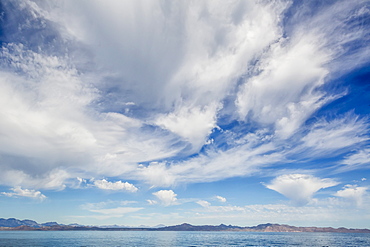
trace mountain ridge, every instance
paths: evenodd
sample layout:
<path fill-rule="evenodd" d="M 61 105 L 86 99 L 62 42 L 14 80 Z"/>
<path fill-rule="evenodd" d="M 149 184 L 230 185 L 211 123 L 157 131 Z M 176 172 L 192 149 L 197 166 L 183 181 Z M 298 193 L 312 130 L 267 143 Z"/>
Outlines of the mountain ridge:
<path fill-rule="evenodd" d="M 23 226 L 38 227 L 51 226 L 56 225 L 60 225 L 56 222 L 48 222 L 40 224 L 37 222 L 33 220 L 25 219 L 26 220 L 21 220 L 14 218 L 7 218 L 9 219 L 0 218 L 0 227 L 16 227 Z"/>
<path fill-rule="evenodd" d="M 100 227 L 96 226 L 86 226 L 75 224 L 65 225 L 54 222 L 48 222 L 40 224 L 35 221 L 26 219 L 27 220 L 20 220 L 13 218 L 6 219 L 0 218 L 0 231 L 10 231 L 14 230 L 27 231 L 64 231 L 69 230 L 86 231 L 90 230 L 111 231 L 230 231 L 237 232 L 235 231 L 254 232 L 327 232 L 350 233 L 370 233 L 370 229 L 358 229 L 339 227 L 341 228 L 325 227 L 300 227 L 283 224 L 271 224 L 273 223 L 260 224 L 256 226 L 246 227 L 237 226 L 221 224 L 219 225 L 192 225 L 188 223 L 184 223 L 179 225 L 155 227 L 150 228 L 146 227 L 110 227 L 104 226 Z"/>

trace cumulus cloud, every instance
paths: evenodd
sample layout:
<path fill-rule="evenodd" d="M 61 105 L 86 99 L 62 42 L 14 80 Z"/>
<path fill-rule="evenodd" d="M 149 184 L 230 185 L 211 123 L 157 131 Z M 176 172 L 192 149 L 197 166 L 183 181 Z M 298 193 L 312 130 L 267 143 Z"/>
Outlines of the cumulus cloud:
<path fill-rule="evenodd" d="M 154 193 L 152 194 L 155 195 L 160 202 L 162 204 L 165 206 L 175 205 L 178 204 L 177 199 L 177 194 L 173 193 L 175 192 L 171 190 L 161 190 Z"/>
<path fill-rule="evenodd" d="M 23 189 L 19 186 L 16 187 L 9 189 L 13 191 L 14 192 L 4 192 L 0 193 L 2 194 L 9 197 L 25 197 L 37 199 L 42 201 L 43 200 L 48 198 L 39 191 L 31 190 L 27 189 Z"/>
<path fill-rule="evenodd" d="M 118 181 L 116 182 L 110 182 L 105 179 L 101 179 L 103 180 L 94 180 L 94 184 L 97 188 L 105 190 L 125 190 L 131 192 L 137 192 L 138 190 L 138 188 L 134 186 L 134 185 L 127 182 Z"/>
<path fill-rule="evenodd" d="M 342 190 L 337 191 L 334 195 L 340 197 L 344 198 L 350 201 L 356 205 L 358 206 L 362 206 L 363 198 L 365 194 L 368 189 L 367 187 L 362 187 L 355 185 L 345 185 Z"/>
<path fill-rule="evenodd" d="M 221 202 L 225 203 L 227 201 L 226 198 L 225 198 L 221 196 L 216 196 L 216 199 L 220 201 Z"/>
<path fill-rule="evenodd" d="M 301 174 L 288 174 L 286 175 L 282 175 L 272 180 L 270 184 L 264 185 L 268 188 L 276 191 L 288 198 L 296 205 L 301 206 L 308 204 L 311 201 L 314 194 L 321 189 L 322 189 L 334 186 L 338 184 L 336 181 L 327 178 L 323 179 L 315 177 L 311 175 Z"/>

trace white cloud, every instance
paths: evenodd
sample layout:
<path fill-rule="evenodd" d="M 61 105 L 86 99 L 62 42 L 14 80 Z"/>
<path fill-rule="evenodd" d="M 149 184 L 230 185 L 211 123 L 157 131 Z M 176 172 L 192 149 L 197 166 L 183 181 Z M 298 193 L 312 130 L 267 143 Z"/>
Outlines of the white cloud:
<path fill-rule="evenodd" d="M 119 216 L 123 216 L 125 214 L 139 211 L 140 210 L 144 208 L 123 207 L 117 207 L 117 208 L 99 209 L 93 209 L 89 210 L 89 211 L 106 215 L 110 215 L 113 217 Z"/>
<path fill-rule="evenodd" d="M 23 189 L 19 186 L 9 189 L 13 191 L 14 192 L 2 192 L 1 194 L 5 195 L 9 197 L 27 197 L 37 199 L 42 201 L 42 200 L 46 199 L 46 196 L 41 193 L 40 191 L 31 190 L 27 189 Z"/>
<path fill-rule="evenodd" d="M 66 179 L 76 177 L 74 173 L 66 171 L 71 167 L 81 169 L 88 172 L 115 176 L 134 169 L 135 162 L 156 159 L 175 155 L 178 149 L 182 149 L 181 145 L 175 148 L 168 146 L 177 141 L 174 136 L 167 134 L 146 132 L 141 129 L 142 121 L 116 113 L 99 113 L 90 107 L 91 102 L 98 99 L 99 95 L 97 89 L 90 84 L 85 83 L 86 78 L 82 76 L 63 58 L 34 52 L 21 45 L 10 44 L 2 48 L 2 55 L 8 58 L 11 69 L 21 69 L 25 73 L 13 73 L 1 71 L 0 85 L 2 89 L 2 96 L 0 102 L 2 107 L 0 125 L 2 134 L 0 140 L 0 151 L 3 155 L 4 173 L 19 173 L 23 175 L 15 179 L 2 179 L 3 183 L 13 186 L 16 180 L 23 185 L 46 188 L 62 188 Z M 8 167 L 18 167 L 18 170 L 13 170 Z M 55 171 L 60 174 L 54 176 Z"/>
<path fill-rule="evenodd" d="M 314 194 L 319 190 L 325 188 L 331 187 L 337 185 L 338 183 L 331 179 L 326 178 L 324 179 L 318 178 L 311 175 L 299 174 L 289 174 L 285 175 L 282 175 L 272 180 L 270 184 L 264 185 L 268 188 L 276 191 L 280 193 L 286 197 L 292 200 L 295 205 L 302 206 L 307 204 L 311 201 Z"/>
<path fill-rule="evenodd" d="M 94 180 L 94 184 L 97 188 L 105 190 L 125 190 L 131 192 L 137 192 L 138 190 L 138 188 L 134 186 L 134 185 L 127 182 L 118 181 L 116 182 L 110 182 L 105 179 L 101 179 L 103 180 Z"/>
<path fill-rule="evenodd" d="M 349 170 L 365 168 L 370 164 L 370 149 L 366 148 L 368 149 L 364 148 L 366 149 L 360 150 L 357 152 L 347 156 L 341 163 L 346 166 L 339 168 L 340 171 L 345 170 L 345 171 Z"/>
<path fill-rule="evenodd" d="M 216 199 L 220 201 L 221 202 L 225 203 L 227 201 L 226 198 L 225 198 L 221 196 L 216 196 Z"/>
<path fill-rule="evenodd" d="M 112 1 L 105 2 L 103 7 L 99 1 L 86 2 L 82 1 L 77 4 L 67 0 L 62 9 L 59 9 L 60 19 L 54 20 L 62 23 L 70 34 L 91 47 L 100 47 L 94 51 L 98 65 L 114 77 L 114 80 L 105 80 L 105 85 L 116 87 L 119 93 L 130 91 L 134 93 L 125 94 L 125 102 L 134 102 L 138 106 L 148 106 L 154 123 L 178 135 L 191 144 L 193 148 L 188 152 L 195 152 L 199 150 L 215 124 L 218 109 L 222 100 L 235 85 L 238 77 L 244 73 L 248 64 L 281 35 L 279 19 L 287 4 L 282 3 L 266 4 L 258 4 L 251 2 L 236 4 L 224 4 L 222 8 L 218 8 L 211 2 L 204 3 L 180 1 L 176 3 L 165 3 L 156 2 L 141 4 L 134 2 L 119 3 Z M 130 14 L 137 10 L 146 14 L 146 18 L 139 21 Z M 90 25 L 98 19 L 100 25 Z M 74 25 L 70 25 L 66 20 L 73 20 Z M 86 14 L 86 8 L 91 11 Z"/>
<path fill-rule="evenodd" d="M 98 210 L 103 209 L 109 207 L 113 208 L 114 207 L 118 208 L 120 206 L 137 203 L 136 201 L 121 201 L 107 200 L 109 201 L 105 201 L 96 203 L 86 203 L 81 205 L 80 207 L 85 210 Z"/>
<path fill-rule="evenodd" d="M 148 199 L 147 201 L 150 205 L 154 205 L 159 203 L 157 201 Z"/>
<path fill-rule="evenodd" d="M 268 136 L 260 136 L 248 138 L 241 142 L 246 145 L 238 145 L 225 151 L 220 151 L 211 147 L 207 149 L 205 153 L 198 155 L 186 160 L 175 162 L 153 162 L 146 166 L 140 166 L 137 173 L 132 176 L 137 179 L 144 178 L 150 184 L 156 186 L 164 186 L 162 187 L 172 186 L 183 183 L 206 182 L 210 182 L 241 175 L 247 176 L 257 172 L 263 167 L 286 160 L 282 153 L 277 152 L 277 148 L 274 143 L 267 143 L 264 145 L 259 145 L 264 139 L 269 140 Z M 230 142 L 234 144 L 237 142 L 230 137 Z"/>
<path fill-rule="evenodd" d="M 201 212 L 215 213 L 220 212 L 218 213 L 235 212 L 244 212 L 245 210 L 245 208 L 238 206 L 234 206 L 230 205 L 226 206 L 212 206 L 208 201 L 200 200 L 196 202 L 196 203 L 202 206 L 205 209 Z M 227 202 L 225 201 L 227 200 L 223 201 L 221 202 Z"/>
<path fill-rule="evenodd" d="M 161 190 L 154 193 L 152 194 L 156 196 L 161 203 L 162 204 L 166 206 L 174 205 L 178 204 L 177 198 L 177 194 L 176 194 L 171 190 Z"/>
<path fill-rule="evenodd" d="M 323 92 L 313 90 L 324 83 L 324 79 L 328 72 L 323 66 L 329 58 L 325 51 L 320 51 L 320 37 L 315 37 L 309 34 L 301 36 L 294 37 L 290 40 L 283 40 L 283 39 L 271 46 L 271 51 L 264 56 L 258 68 L 262 72 L 257 75 L 246 79 L 238 94 L 237 102 L 240 118 L 244 120 L 247 116 L 251 116 L 253 120 L 263 124 L 275 124 L 276 132 L 281 138 L 286 138 L 293 134 L 308 117 L 328 100 L 323 97 Z"/>
<path fill-rule="evenodd" d="M 167 172 L 164 174 L 171 174 L 172 179 L 178 183 L 210 182 L 241 175 L 250 175 L 259 170 L 261 166 L 274 163 L 285 159 L 278 153 L 274 152 L 276 147 L 271 143 L 252 148 L 248 145 L 237 146 L 226 151 L 222 152 L 217 150 L 211 149 L 206 153 L 184 161 L 183 162 L 173 163 L 163 169 Z"/>
<path fill-rule="evenodd" d="M 26 1 L 3 4 L 7 12 L 22 23 L 10 24 L 8 31 L 15 41 L 4 43 L 1 49 L 0 78 L 0 128 L 1 184 L 11 186 L 24 186 L 28 188 L 59 189 L 76 185 L 69 180 L 79 177 L 112 177 L 141 180 L 156 186 L 170 186 L 179 183 L 209 182 L 231 177 L 251 175 L 264 167 L 286 160 L 286 155 L 304 157 L 307 150 L 315 157 L 330 152 L 335 153 L 368 140 L 367 123 L 353 115 L 346 120 L 335 120 L 313 124 L 312 129 L 301 129 L 306 120 L 325 104 L 343 95 L 327 93 L 322 85 L 329 81 L 328 73 L 359 65 L 369 57 L 366 49 L 359 48 L 346 54 L 348 43 L 362 41 L 368 31 L 363 28 L 351 28 L 350 23 L 365 10 L 358 1 L 340 1 L 331 8 L 316 12 L 311 16 L 302 15 L 303 8 L 292 14 L 292 23 L 283 23 L 284 15 L 292 2 L 285 1 L 264 2 L 246 1 L 233 2 L 215 1 L 150 1 L 77 1 L 65 0 L 63 4 Z M 97 186 L 104 188 L 120 188 L 134 191 L 136 187 L 126 184 L 99 181 Z M 292 141 L 293 151 L 279 141 L 306 133 L 300 146 Z M 219 136 L 198 155 L 187 157 L 200 151 L 214 128 L 218 128 Z M 223 130 L 217 126 L 224 122 L 237 122 L 243 130 Z M 357 61 L 348 66 L 341 66 L 346 59 Z M 52 33 L 56 39 L 48 41 L 49 36 L 39 32 Z M 138 165 L 150 161 L 147 167 Z M 253 125 L 253 132 L 246 127 Z"/>
<path fill-rule="evenodd" d="M 4 171 L 0 174 L 0 178 L 3 184 L 7 184 L 13 186 L 26 186 L 36 188 L 50 189 L 57 190 L 62 190 L 66 187 L 66 183 L 69 183 L 68 179 L 71 177 L 69 173 L 62 169 L 56 168 L 38 176 L 33 174 L 31 175 L 22 170 L 16 170 L 7 168 L 9 169 L 4 169 Z M 7 161 L 6 159 L 3 160 Z"/>
<path fill-rule="evenodd" d="M 137 174 L 136 173 L 137 179 L 144 178 L 144 180 L 148 181 L 152 186 L 170 186 L 175 184 L 176 182 L 176 177 L 168 168 L 164 162 L 159 163 L 157 162 L 152 162 L 146 167 L 143 166 L 139 167 Z"/>
<path fill-rule="evenodd" d="M 203 209 L 199 211 L 202 213 L 215 213 L 226 214 L 236 212 L 240 213 L 244 213 L 246 211 L 245 207 L 235 206 L 230 205 L 226 206 L 211 206 L 211 204 L 209 202 L 205 201 L 198 201 L 197 203 L 203 207 Z"/>
<path fill-rule="evenodd" d="M 352 151 L 354 149 L 358 149 L 364 146 L 369 138 L 367 134 L 368 125 L 364 119 L 360 119 L 355 115 L 350 113 L 339 117 L 330 121 L 323 119 L 319 119 L 312 125 L 305 126 L 301 133 L 297 134 L 295 144 L 291 146 L 292 148 L 285 150 L 285 154 L 289 159 L 308 160 L 314 160 L 320 158 L 334 157 L 344 153 Z M 345 167 L 343 166 L 338 168 L 339 171 L 346 169 L 350 169 L 350 166 Z M 354 166 L 351 168 L 360 168 L 360 166 Z"/>
<path fill-rule="evenodd" d="M 369 212 L 368 208 L 358 209 L 354 210 L 353 207 L 346 207 L 341 203 L 332 199 L 336 198 L 328 198 L 331 200 L 324 200 L 318 205 L 309 205 L 298 207 L 281 204 L 269 204 L 261 205 L 261 204 L 241 206 L 214 206 L 198 208 L 194 208 L 193 213 L 187 213 L 186 218 L 194 224 L 220 224 L 220 223 L 246 226 L 247 221 L 247 226 L 251 226 L 268 222 L 276 222 L 282 224 L 287 224 L 299 226 L 313 226 L 311 225 L 326 227 L 329 225 L 335 227 L 343 227 L 343 221 L 349 227 L 359 227 L 359 223 L 364 216 L 366 219 Z M 366 228 L 366 221 L 361 226 Z M 359 214 L 359 210 L 362 212 Z"/>
<path fill-rule="evenodd" d="M 346 117 L 340 118 L 335 119 L 329 122 L 322 120 L 315 123 L 310 132 L 305 136 L 302 139 L 304 146 L 317 150 L 325 151 L 330 150 L 338 150 L 358 144 L 364 141 L 369 140 L 369 138 L 366 134 L 368 127 L 364 120 L 352 115 L 347 115 Z M 321 137 L 325 136 L 325 138 Z"/>
<path fill-rule="evenodd" d="M 210 106 L 208 107 L 204 107 L 204 109 L 199 109 L 198 107 L 186 108 L 184 107 L 178 110 L 178 112 L 172 112 L 166 115 L 159 116 L 155 123 L 160 126 L 169 130 L 177 134 L 182 137 L 193 145 L 192 152 L 196 152 L 205 144 L 207 136 L 211 133 L 212 129 L 216 127 L 216 118 L 217 106 Z"/>
<path fill-rule="evenodd" d="M 330 226 L 335 227 L 362 227 L 366 228 L 369 212 L 369 197 L 363 197 L 363 207 L 355 208 L 344 200 L 334 197 L 313 199 L 309 204 L 298 207 L 290 204 L 267 204 L 213 206 L 208 201 L 202 200 L 193 201 L 202 207 L 191 208 L 191 211 L 182 210 L 176 213 L 176 218 L 170 211 L 163 214 L 147 214 L 143 213 L 139 216 L 135 215 L 135 223 L 140 220 L 143 224 L 146 222 L 161 222 L 168 225 L 178 224 L 178 222 L 190 222 L 197 225 L 212 224 L 217 225 L 221 223 L 244 226 L 251 226 L 263 223 L 272 222 L 283 224 L 289 224 L 299 226 L 317 226 L 326 227 Z M 177 222 L 167 220 L 177 218 Z"/>
<path fill-rule="evenodd" d="M 328 7 L 309 17 L 304 14 L 305 6 L 293 13 L 292 22 L 287 24 L 290 29 L 288 38 L 282 38 L 270 46 L 268 51 L 263 54 L 260 60 L 253 69 L 252 76 L 246 77 L 238 93 L 236 102 L 240 119 L 252 120 L 258 123 L 273 125 L 277 136 L 284 139 L 289 137 L 296 132 L 308 118 L 325 104 L 344 95 L 340 94 L 331 94 L 322 90 L 321 86 L 330 80 L 330 72 L 343 73 L 343 67 L 358 66 L 367 59 L 363 59 L 370 51 L 361 49 L 362 55 L 356 51 L 348 52 L 349 43 L 364 36 L 364 31 L 358 28 L 351 27 L 351 25 L 361 25 L 358 20 L 364 7 L 360 2 L 352 2 L 340 1 L 332 6 Z M 349 63 L 347 59 L 354 61 L 345 66 L 339 63 Z M 338 58 L 347 52 L 347 57 Z M 349 18 L 354 22 L 348 22 Z"/>
<path fill-rule="evenodd" d="M 197 204 L 201 205 L 201 206 L 206 208 L 210 207 L 211 204 L 207 201 L 201 200 L 200 200 L 196 202 Z"/>
<path fill-rule="evenodd" d="M 70 186 L 70 187 L 75 188 L 82 188 L 85 184 L 86 186 L 87 182 L 86 179 L 84 179 L 80 177 L 76 177 L 76 181 L 75 179 Z"/>
<path fill-rule="evenodd" d="M 322 37 L 325 44 L 325 49 L 331 52 L 333 59 L 328 67 L 336 74 L 337 73 L 341 75 L 353 69 L 366 63 L 369 53 L 369 49 L 363 49 L 362 44 L 356 49 L 351 49 L 351 43 L 361 39 L 367 35 L 369 31 L 361 29 L 362 24 L 362 20 L 368 13 L 368 9 L 365 3 L 361 1 L 354 1 L 350 2 L 346 1 L 339 1 L 334 4 L 324 8 L 305 25 L 306 26 L 300 28 L 304 33 L 306 27 L 307 28 L 318 34 L 324 34 Z"/>
<path fill-rule="evenodd" d="M 366 187 L 360 187 L 356 185 L 347 185 L 341 190 L 338 191 L 333 195 L 344 198 L 352 202 L 358 206 L 362 206 L 363 200 L 363 198 L 368 188 Z"/>
<path fill-rule="evenodd" d="M 96 203 L 86 203 L 80 206 L 81 209 L 86 210 L 90 212 L 101 214 L 102 215 L 93 215 L 81 216 L 82 218 L 86 217 L 88 218 L 90 217 L 98 219 L 105 219 L 122 217 L 127 214 L 136 212 L 143 209 L 142 207 L 121 207 L 130 204 L 138 203 L 135 201 L 117 201 L 107 200 L 109 201 L 105 201 Z"/>

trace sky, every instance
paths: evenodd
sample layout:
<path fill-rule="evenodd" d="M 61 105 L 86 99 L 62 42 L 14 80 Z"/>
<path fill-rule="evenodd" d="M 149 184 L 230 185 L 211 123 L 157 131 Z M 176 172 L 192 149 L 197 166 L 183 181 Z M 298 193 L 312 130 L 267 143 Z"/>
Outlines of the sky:
<path fill-rule="evenodd" d="M 66 224 L 138 226 L 173 225 L 182 223 L 251 226 L 267 222 L 300 226 L 320 226 L 370 228 L 370 5 L 368 0 L 287 1 L 283 0 L 203 0 L 199 1 L 137 0 L 118 1 L 108 0 L 60 0 L 56 1 L 6 0 L 0 4 L 0 218 L 36 219 L 39 223 L 50 221 Z"/>

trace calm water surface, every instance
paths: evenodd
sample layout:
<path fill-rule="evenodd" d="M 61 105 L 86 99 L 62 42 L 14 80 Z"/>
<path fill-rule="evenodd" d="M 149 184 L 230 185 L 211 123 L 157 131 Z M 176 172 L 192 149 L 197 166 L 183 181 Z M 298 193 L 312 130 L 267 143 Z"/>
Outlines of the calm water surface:
<path fill-rule="evenodd" d="M 41 247 L 48 246 L 62 247 L 67 246 L 77 247 L 116 246 L 138 246 L 155 247 L 184 246 L 188 247 L 209 246 L 321 246 L 344 246 L 348 247 L 363 246 L 370 246 L 370 234 L 319 233 L 262 233 L 240 232 L 161 232 L 135 231 L 131 232 L 119 231 L 59 231 L 52 232 L 18 231 L 0 231 L 0 246 L 3 247 L 37 246 Z"/>

